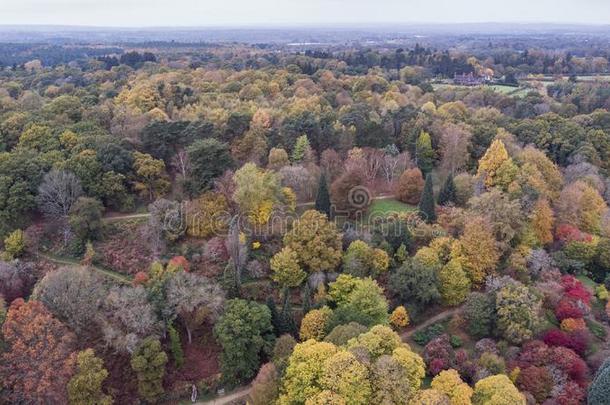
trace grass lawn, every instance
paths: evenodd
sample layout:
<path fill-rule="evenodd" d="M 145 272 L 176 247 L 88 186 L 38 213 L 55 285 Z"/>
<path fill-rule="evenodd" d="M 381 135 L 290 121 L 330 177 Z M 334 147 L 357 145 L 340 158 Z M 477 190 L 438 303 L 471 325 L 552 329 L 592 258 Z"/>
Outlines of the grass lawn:
<path fill-rule="evenodd" d="M 414 211 L 418 208 L 415 206 L 409 205 L 394 199 L 381 199 L 377 200 L 374 200 L 369 209 L 367 213 L 367 219 L 383 217 L 388 215 L 392 213 L 396 213 Z"/>

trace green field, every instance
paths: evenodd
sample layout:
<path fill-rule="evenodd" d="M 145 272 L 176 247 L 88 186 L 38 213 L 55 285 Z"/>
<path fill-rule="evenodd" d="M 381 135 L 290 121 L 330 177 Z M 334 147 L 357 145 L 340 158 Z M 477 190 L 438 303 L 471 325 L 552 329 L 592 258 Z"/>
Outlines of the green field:
<path fill-rule="evenodd" d="M 396 213 L 414 211 L 418 208 L 417 207 L 407 204 L 401 202 L 397 200 L 388 198 L 390 199 L 384 199 L 374 200 L 369 209 L 367 213 L 368 219 L 372 218 L 385 216 L 392 213 Z"/>
<path fill-rule="evenodd" d="M 446 89 L 470 89 L 468 88 L 477 89 L 490 89 L 496 92 L 506 95 L 512 96 L 516 96 L 520 97 L 526 95 L 529 89 L 521 87 L 508 86 L 499 84 L 491 85 L 484 85 L 471 87 L 467 86 L 462 86 L 446 83 L 436 83 L 431 85 L 435 91 Z"/>

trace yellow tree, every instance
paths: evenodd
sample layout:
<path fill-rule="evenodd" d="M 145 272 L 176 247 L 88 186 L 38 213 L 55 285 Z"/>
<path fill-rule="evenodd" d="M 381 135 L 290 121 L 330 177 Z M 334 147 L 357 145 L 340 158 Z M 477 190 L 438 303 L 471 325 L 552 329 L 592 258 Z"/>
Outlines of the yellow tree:
<path fill-rule="evenodd" d="M 293 228 L 284 236 L 284 244 L 296 252 L 300 264 L 309 272 L 326 271 L 331 271 L 335 269 L 341 260 L 342 245 L 341 236 L 334 223 L 328 221 L 327 217 L 323 214 L 315 210 L 308 210 L 293 224 Z"/>
<path fill-rule="evenodd" d="M 302 341 L 305 341 L 309 339 L 314 339 L 320 341 L 325 337 L 325 329 L 329 319 L 332 314 L 332 310 L 329 307 L 325 306 L 319 309 L 314 309 L 308 312 L 304 317 L 302 321 L 299 334 Z"/>
<path fill-rule="evenodd" d="M 270 266 L 273 273 L 271 278 L 280 285 L 282 289 L 287 288 L 296 287 L 300 285 L 306 277 L 306 273 L 301 268 L 298 261 L 298 254 L 289 247 L 285 247 L 270 260 Z"/>
<path fill-rule="evenodd" d="M 546 199 L 541 198 L 536 202 L 530 218 L 531 221 L 532 231 L 541 245 L 547 245 L 553 241 L 553 235 L 552 231 L 554 222 L 554 214 L 552 209 Z"/>
<path fill-rule="evenodd" d="M 500 374 L 481 379 L 476 383 L 472 400 L 472 405 L 526 405 L 526 400 L 523 394 L 522 395 L 506 375 Z"/>
<path fill-rule="evenodd" d="M 370 403 L 372 391 L 368 376 L 368 370 L 366 366 L 358 361 L 354 355 L 348 351 L 340 351 L 335 354 L 325 362 L 323 375 L 321 381 L 321 385 L 323 389 L 331 391 L 343 397 L 348 405 L 366 405 Z"/>
<path fill-rule="evenodd" d="M 453 242 L 451 256 L 459 262 L 473 284 L 480 285 L 484 280 L 486 276 L 494 270 L 498 262 L 500 255 L 495 238 L 493 236 L 489 222 L 482 217 L 470 217 L 466 224 L 463 234 L 458 241 Z"/>
<path fill-rule="evenodd" d="M 517 168 L 508 154 L 504 144 L 500 139 L 495 139 L 479 162 L 477 176 L 484 177 L 486 186 L 491 187 L 498 186 L 507 189 L 509 184 L 513 181 L 517 173 Z"/>
<path fill-rule="evenodd" d="M 466 298 L 470 291 L 470 281 L 465 273 L 459 260 L 454 259 L 449 261 L 446 265 L 442 267 L 438 275 L 439 277 L 439 291 L 445 305 L 453 306 L 461 304 Z"/>
<path fill-rule="evenodd" d="M 448 369 L 440 372 L 433 380 L 431 384 L 431 388 L 443 393 L 449 397 L 451 405 L 470 405 L 473 392 L 469 385 L 462 381 L 458 372 L 453 369 Z"/>
<path fill-rule="evenodd" d="M 264 225 L 269 221 L 274 206 L 281 200 L 282 194 L 279 177 L 277 173 L 261 169 L 252 163 L 247 163 L 234 173 L 234 181 L 236 186 L 233 198 L 238 205 L 242 213 L 246 215 L 251 222 L 256 225 Z"/>

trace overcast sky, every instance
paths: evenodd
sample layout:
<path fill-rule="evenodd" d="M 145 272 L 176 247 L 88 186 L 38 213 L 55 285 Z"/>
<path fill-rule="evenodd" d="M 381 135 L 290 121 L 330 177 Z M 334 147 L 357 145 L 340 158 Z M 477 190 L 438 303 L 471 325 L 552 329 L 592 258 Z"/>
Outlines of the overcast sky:
<path fill-rule="evenodd" d="M 520 22 L 584 23 L 610 24 L 610 0 L 387 0 L 0 0 L 0 24 L 41 24 L 107 26 L 171 26 L 282 25 L 307 24 L 401 23 Z"/>

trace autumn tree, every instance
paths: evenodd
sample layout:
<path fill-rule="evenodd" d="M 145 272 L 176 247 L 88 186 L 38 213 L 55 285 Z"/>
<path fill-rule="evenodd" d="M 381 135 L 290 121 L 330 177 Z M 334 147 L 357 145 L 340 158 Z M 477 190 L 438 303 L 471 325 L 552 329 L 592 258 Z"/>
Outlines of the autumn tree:
<path fill-rule="evenodd" d="M 163 382 L 163 378 L 165 374 L 165 367 L 168 360 L 168 356 L 163 350 L 160 341 L 152 336 L 143 340 L 131 357 L 130 364 L 136 375 L 138 382 L 138 392 L 141 397 L 147 401 L 153 403 L 158 402 L 160 396 L 164 393 Z"/>
<path fill-rule="evenodd" d="M 285 149 L 281 148 L 277 148 L 273 147 L 269 152 L 268 159 L 268 168 L 274 170 L 278 170 L 285 166 L 286 166 L 290 163 L 288 155 Z"/>
<path fill-rule="evenodd" d="M 72 354 L 76 347 L 76 339 L 73 333 L 64 325 L 52 316 L 42 303 L 33 300 L 26 303 L 21 299 L 16 299 L 11 305 L 2 329 L 4 340 L 10 349 L 2 354 L 0 365 L 0 375 L 4 389 L 2 394 L 10 403 L 66 403 L 68 393 L 66 387 L 75 367 L 75 358 Z"/>
<path fill-rule="evenodd" d="M 252 383 L 252 387 L 248 396 L 248 404 L 255 405 L 267 405 L 275 402 L 279 395 L 279 379 L 278 372 L 275 365 L 272 363 L 265 363 L 260 369 L 256 377 Z"/>
<path fill-rule="evenodd" d="M 134 169 L 136 176 L 135 189 L 145 198 L 150 202 L 163 195 L 169 190 L 170 184 L 165 169 L 165 164 L 162 160 L 154 159 L 151 155 L 142 153 L 136 151 L 134 154 Z"/>
<path fill-rule="evenodd" d="M 284 247 L 283 249 L 272 257 L 270 261 L 270 266 L 273 273 L 271 277 L 279 285 L 282 290 L 286 288 L 298 287 L 307 276 L 306 272 L 301 269 L 299 262 L 297 253 L 289 247 Z"/>
<path fill-rule="evenodd" d="M 415 147 L 416 152 L 415 156 L 417 165 L 422 172 L 427 175 L 431 171 L 433 167 L 435 152 L 432 146 L 430 134 L 424 131 L 422 131 L 417 139 Z"/>
<path fill-rule="evenodd" d="M 336 307 L 329 322 L 329 328 L 354 321 L 366 326 L 371 326 L 379 324 L 387 324 L 388 320 L 388 303 L 383 293 L 383 289 L 378 284 L 378 283 L 370 278 L 361 279 L 348 275 L 340 275 L 337 280 L 329 285 L 329 298 L 335 303 Z"/>
<path fill-rule="evenodd" d="M 93 198 L 85 197 L 80 197 L 71 208 L 69 215 L 69 223 L 71 228 L 82 243 L 89 240 L 97 239 L 100 235 L 102 224 L 102 220 L 103 206 L 100 201 Z"/>
<path fill-rule="evenodd" d="M 500 257 L 495 239 L 490 231 L 490 223 L 481 217 L 475 217 L 467 221 L 465 227 L 463 235 L 452 246 L 451 256 L 459 262 L 473 284 L 477 285 L 481 284 L 487 275 L 494 271 Z"/>
<path fill-rule="evenodd" d="M 102 389 L 102 385 L 108 376 L 108 372 L 104 367 L 103 360 L 95 356 L 93 349 L 87 349 L 78 353 L 76 360 L 76 371 L 68 383 L 68 398 L 70 405 L 111 405 L 113 401 L 111 396 L 104 393 Z"/>
<path fill-rule="evenodd" d="M 371 247 L 366 243 L 360 240 L 356 240 L 350 244 L 343 257 L 343 269 L 345 273 L 360 277 L 365 277 L 369 276 L 375 278 L 388 270 L 389 262 L 388 254 L 384 250 Z"/>
<path fill-rule="evenodd" d="M 557 222 L 573 225 L 583 231 L 595 234 L 599 233 L 602 213 L 608 208 L 597 190 L 586 183 L 582 181 L 577 181 L 565 187 L 561 192 L 556 205 L 557 211 Z"/>
<path fill-rule="evenodd" d="M 539 315 L 541 308 L 541 303 L 539 298 L 527 287 L 516 282 L 508 284 L 497 292 L 496 297 L 497 327 L 499 331 L 506 340 L 513 343 L 519 343 L 532 338 L 539 327 L 540 322 Z"/>
<path fill-rule="evenodd" d="M 525 405 L 526 401 L 525 397 L 518 390 L 507 376 L 501 374 L 487 377 L 480 380 L 475 384 L 472 400 L 472 405 Z"/>
<path fill-rule="evenodd" d="M 540 245 L 547 245 L 553 241 L 553 236 L 554 214 L 547 200 L 543 199 L 539 199 L 536 203 L 531 214 L 530 218 L 532 230 L 537 240 Z"/>
<path fill-rule="evenodd" d="M 335 393 L 346 399 L 349 404 L 369 404 L 371 399 L 371 387 L 369 379 L 368 371 L 365 365 L 359 362 L 353 354 L 348 351 L 339 351 L 325 361 L 323 373 L 320 382 L 321 388 Z"/>
<path fill-rule="evenodd" d="M 443 393 L 447 395 L 451 401 L 451 405 L 471 405 L 471 398 L 473 391 L 468 384 L 464 383 L 460 377 L 459 373 L 453 369 L 441 371 L 432 381 L 431 388 Z"/>
<path fill-rule="evenodd" d="M 309 339 L 314 339 L 320 341 L 325 337 L 325 330 L 331 315 L 332 315 L 332 310 L 325 306 L 319 309 L 314 309 L 305 314 L 300 326 L 299 336 L 303 342 Z"/>
<path fill-rule="evenodd" d="M 440 140 L 440 146 L 442 158 L 441 161 L 441 167 L 448 172 L 450 176 L 453 176 L 456 172 L 464 167 L 468 162 L 470 156 L 468 150 L 470 146 L 470 140 L 472 135 L 467 127 L 450 123 L 444 127 Z"/>
<path fill-rule="evenodd" d="M 334 223 L 328 221 L 325 215 L 315 210 L 308 210 L 302 214 L 300 218 L 294 222 L 292 229 L 285 234 L 284 239 L 284 245 L 292 249 L 297 254 L 298 260 L 305 270 L 309 272 L 326 271 L 332 271 L 337 267 L 341 259 L 342 244 L 341 239 L 341 235 L 338 231 Z"/>
<path fill-rule="evenodd" d="M 413 168 L 405 171 L 400 177 L 398 183 L 396 194 L 396 198 L 403 202 L 413 205 L 418 204 L 420 200 L 424 187 L 424 180 L 421 172 L 419 168 Z"/>
<path fill-rule="evenodd" d="M 484 177 L 486 186 L 491 187 L 498 186 L 506 190 L 509 184 L 513 181 L 517 173 L 517 169 L 511 157 L 509 156 L 504 144 L 500 139 L 495 139 L 479 162 L 477 176 Z"/>
<path fill-rule="evenodd" d="M 347 171 L 332 183 L 331 188 L 331 200 L 335 210 L 335 215 L 345 215 L 352 217 L 364 213 L 368 208 L 372 202 L 372 196 L 371 192 L 366 186 L 366 180 L 364 172 L 361 168 L 356 168 Z"/>
<path fill-rule="evenodd" d="M 271 217 L 272 211 L 275 205 L 281 200 L 282 196 L 279 178 L 277 173 L 261 169 L 252 163 L 247 163 L 235 172 L 234 179 L 236 187 L 233 198 L 238 205 L 242 213 L 246 215 L 251 223 L 255 225 L 263 225 L 267 223 Z"/>
<path fill-rule="evenodd" d="M 31 297 L 40 301 L 57 317 L 79 335 L 85 331 L 90 330 L 96 326 L 95 321 L 99 312 L 105 292 L 103 284 L 89 269 L 76 267 L 66 267 L 47 274 L 37 285 Z"/>

